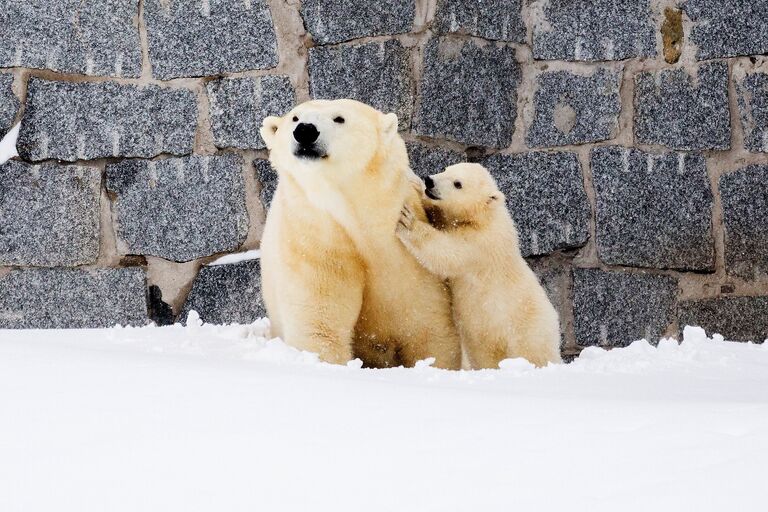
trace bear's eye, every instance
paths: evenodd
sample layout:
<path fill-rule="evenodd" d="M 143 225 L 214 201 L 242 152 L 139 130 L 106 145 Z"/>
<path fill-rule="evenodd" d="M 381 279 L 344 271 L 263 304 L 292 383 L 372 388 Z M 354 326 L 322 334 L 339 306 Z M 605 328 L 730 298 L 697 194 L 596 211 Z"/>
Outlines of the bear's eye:
<path fill-rule="evenodd" d="M 459 181 L 454 181 L 454 187 L 457 189 L 461 189 L 462 187 L 462 183 Z"/>
<path fill-rule="evenodd" d="M 335 123 L 342 124 L 346 121 L 345 120 L 343 117 L 339 116 L 338 116 L 333 119 L 333 120 Z"/>
<path fill-rule="evenodd" d="M 293 116 L 292 121 L 294 122 L 298 122 L 298 120 L 299 120 L 297 116 Z"/>

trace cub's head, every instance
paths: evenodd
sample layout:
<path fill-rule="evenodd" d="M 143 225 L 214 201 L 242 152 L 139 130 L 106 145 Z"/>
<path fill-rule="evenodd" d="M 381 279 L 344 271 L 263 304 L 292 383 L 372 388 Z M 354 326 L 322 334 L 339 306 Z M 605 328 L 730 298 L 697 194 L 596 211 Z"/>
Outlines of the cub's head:
<path fill-rule="evenodd" d="M 427 202 L 429 207 L 438 209 L 442 218 L 447 222 L 477 222 L 484 218 L 489 210 L 500 205 L 504 207 L 503 195 L 498 189 L 496 182 L 487 170 L 481 165 L 474 163 L 462 163 L 447 167 L 443 172 L 425 178 L 425 195 L 429 198 Z"/>
<path fill-rule="evenodd" d="M 353 100 L 344 99 L 340 100 L 314 100 L 298 105 L 283 117 L 268 116 L 263 122 L 260 132 L 270 152 L 270 160 L 279 172 L 289 172 L 299 177 L 304 173 L 323 173 L 334 178 L 343 177 L 344 174 L 360 172 L 397 137 L 398 123 L 396 114 L 384 114 L 365 104 Z"/>

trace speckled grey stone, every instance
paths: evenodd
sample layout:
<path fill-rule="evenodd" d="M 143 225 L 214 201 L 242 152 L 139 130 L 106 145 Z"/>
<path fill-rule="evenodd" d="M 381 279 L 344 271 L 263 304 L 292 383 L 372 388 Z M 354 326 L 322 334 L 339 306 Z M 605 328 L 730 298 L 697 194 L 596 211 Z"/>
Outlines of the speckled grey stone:
<path fill-rule="evenodd" d="M 768 165 L 751 165 L 734 172 L 721 176 L 719 186 L 723 210 L 725 234 L 725 259 L 727 273 L 748 279 L 753 279 L 768 274 Z"/>
<path fill-rule="evenodd" d="M 417 142 L 406 142 L 411 168 L 419 177 L 424 177 L 442 172 L 447 167 L 451 165 L 466 161 L 466 155 L 462 153 L 443 148 L 428 146 L 425 144 Z"/>
<path fill-rule="evenodd" d="M 521 71 L 513 48 L 490 43 L 481 47 L 476 42 L 447 37 L 430 39 L 425 49 L 424 68 L 419 92 L 421 101 L 415 118 L 413 131 L 418 134 L 436 138 L 446 138 L 467 144 L 503 148 L 511 143 L 517 111 L 517 87 L 521 78 Z"/>
<path fill-rule="evenodd" d="M 145 270 L 138 268 L 114 268 L 89 270 L 71 269 L 41 269 L 15 270 L 0 277 L 0 328 L 9 329 L 104 328 L 116 325 L 128 325 L 139 326 L 148 323 L 145 284 Z"/>
<path fill-rule="evenodd" d="M 138 26 L 134 20 L 138 12 L 138 0 L 92 0 L 87 2 L 79 0 L 3 0 L 0 4 L 0 67 L 19 67 L 47 69 L 65 73 L 136 78 L 141 74 L 142 65 Z"/>
<path fill-rule="evenodd" d="M 680 150 L 729 149 L 731 133 L 728 97 L 728 65 L 722 61 L 700 65 L 696 80 L 683 69 L 665 70 L 656 73 L 644 72 L 635 75 L 635 108 L 634 123 L 636 141 L 645 144 L 659 144 Z"/>
<path fill-rule="evenodd" d="M 741 121 L 745 134 L 744 146 L 751 152 L 763 152 L 768 153 L 768 73 L 753 73 L 747 75 L 736 84 Z"/>
<path fill-rule="evenodd" d="M 259 258 L 236 263 L 202 267 L 193 284 L 179 317 L 179 322 L 185 322 L 190 311 L 195 309 L 203 322 L 213 324 L 228 324 L 232 323 L 247 324 L 266 316 L 266 312 L 262 297 L 261 286 L 260 263 Z"/>
<path fill-rule="evenodd" d="M 704 271 L 714 271 L 714 241 L 711 227 L 713 200 L 704 157 L 700 154 L 672 153 L 656 154 L 615 146 L 593 148 L 591 155 L 591 166 L 596 195 L 596 238 L 599 257 L 605 264 Z"/>
<path fill-rule="evenodd" d="M 207 76 L 230 72 L 272 68 L 278 64 L 277 42 L 270 11 L 265 0 L 234 1 L 168 0 L 144 0 L 144 19 L 146 24 L 149 47 L 149 54 L 153 77 L 164 80 L 182 77 Z"/>
<path fill-rule="evenodd" d="M 604 68 L 600 68 L 588 77 L 567 71 L 544 72 L 536 78 L 538 86 L 534 98 L 534 117 L 526 136 L 526 141 L 529 147 L 557 146 L 602 141 L 614 137 L 618 129 L 618 118 L 621 108 L 619 92 L 622 72 L 613 72 Z"/>
<path fill-rule="evenodd" d="M 0 140 L 9 131 L 12 125 L 19 108 L 20 104 L 13 92 L 12 87 L 14 77 L 10 74 L 2 73 L 0 76 Z"/>
<path fill-rule="evenodd" d="M 413 99 L 408 52 L 398 40 L 389 40 L 358 45 L 343 45 L 335 47 L 315 47 L 309 49 L 309 79 L 310 95 L 316 99 L 327 99 L 350 98 L 366 103 L 383 112 L 394 112 L 398 115 L 400 129 L 409 128 L 411 119 Z"/>
<path fill-rule="evenodd" d="M 585 61 L 603 61 L 620 60 L 637 57 L 648 57 L 656 55 L 656 31 L 653 21 L 649 0 L 618 1 L 614 0 L 549 0 L 532 3 L 531 8 L 534 14 L 533 33 L 533 55 L 535 59 Z"/>
<path fill-rule="evenodd" d="M 566 267 L 560 264 L 548 262 L 546 258 L 529 258 L 527 262 L 536 275 L 540 283 L 544 288 L 550 301 L 557 311 L 560 319 L 561 345 L 563 344 L 565 339 L 563 335 L 565 331 L 565 308 L 571 306 L 568 301 L 567 286 L 567 280 L 569 273 Z"/>
<path fill-rule="evenodd" d="M 261 202 L 264 209 L 266 212 L 268 210 L 277 187 L 278 180 L 278 176 L 267 159 L 258 159 L 254 161 L 256 177 L 261 184 L 260 197 Z"/>
<path fill-rule="evenodd" d="M 266 147 L 259 133 L 263 119 L 270 115 L 281 116 L 288 112 L 293 106 L 295 101 L 295 94 L 287 75 L 254 77 L 228 78 L 211 81 L 206 86 L 210 107 L 210 120 L 216 146 L 220 148 L 231 147 L 242 149 L 262 149 Z"/>
<path fill-rule="evenodd" d="M 496 154 L 479 162 L 487 167 L 496 180 L 501 191 L 505 194 L 507 205 L 517 226 L 521 251 L 524 256 L 548 254 L 557 250 L 576 248 L 584 245 L 588 239 L 589 206 L 583 183 L 581 168 L 576 154 L 568 152 L 529 152 L 514 154 Z"/>
<path fill-rule="evenodd" d="M 526 30 L 521 13 L 521 0 L 438 0 L 433 25 L 434 30 L 441 33 L 458 33 L 467 34 L 491 40 L 501 40 L 521 43 L 525 42 Z"/>
<path fill-rule="evenodd" d="M 301 11 L 305 26 L 312 36 L 315 42 L 319 44 L 336 43 L 363 37 L 398 34 L 409 32 L 413 28 L 415 12 L 415 0 L 302 0 Z"/>
<path fill-rule="evenodd" d="M 71 266 L 96 262 L 99 252 L 99 219 L 101 174 L 97 169 L 86 167 L 64 166 L 52 164 L 37 166 L 11 160 L 0 166 L 0 265 L 51 266 Z"/>
<path fill-rule="evenodd" d="M 573 269 L 573 299 L 574 329 L 577 344 L 584 346 L 598 345 L 605 346 L 625 346 L 636 340 L 645 338 L 652 343 L 657 343 L 672 321 L 677 291 L 677 282 L 673 277 L 642 273 L 608 272 L 597 269 Z"/>
<path fill-rule="evenodd" d="M 190 153 L 193 147 L 196 127 L 197 107 L 194 93 L 185 89 L 169 89 L 151 85 L 142 87 L 111 82 L 94 83 L 53 81 L 30 78 L 26 106 L 17 147 L 22 158 L 30 160 L 58 159 L 68 161 L 95 159 L 106 157 L 149 157 L 164 153 L 181 155 Z"/>
<path fill-rule="evenodd" d="M 712 0 L 687 0 L 682 5 L 685 12 L 694 24 L 691 33 L 691 42 L 697 49 L 696 57 L 700 60 L 746 55 L 756 55 L 768 53 L 768 0 L 740 0 L 734 1 Z"/>
<path fill-rule="evenodd" d="M 223 154 L 218 156 L 197 156 L 167 159 L 159 161 L 127 160 L 107 167 L 107 189 L 117 196 L 112 205 L 118 239 L 125 245 L 124 253 L 156 256 L 175 261 L 187 261 L 220 252 L 236 250 L 246 238 L 249 221 L 245 203 L 245 193 L 241 158 L 233 154 Z"/>
<path fill-rule="evenodd" d="M 697 300 L 681 301 L 678 310 L 679 324 L 681 329 L 687 325 L 703 327 L 709 335 L 720 334 L 730 341 L 752 341 L 758 343 L 762 343 L 768 339 L 768 295 L 757 297 L 723 297 Z"/>

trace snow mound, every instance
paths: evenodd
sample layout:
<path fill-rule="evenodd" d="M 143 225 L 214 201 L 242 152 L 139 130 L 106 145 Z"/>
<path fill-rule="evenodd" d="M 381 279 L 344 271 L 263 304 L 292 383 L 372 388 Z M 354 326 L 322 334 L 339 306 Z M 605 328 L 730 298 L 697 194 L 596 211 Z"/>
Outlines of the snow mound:
<path fill-rule="evenodd" d="M 20 123 L 17 123 L 0 141 L 0 165 L 17 156 L 18 156 L 16 145 L 20 128 Z"/>
<path fill-rule="evenodd" d="M 499 370 L 447 371 L 434 368 L 429 358 L 412 369 L 363 370 L 358 359 L 345 366 L 327 364 L 272 337 L 266 318 L 249 325 L 204 325 L 195 312 L 186 326 L 47 331 L 0 331 L 0 509 L 4 511 L 241 511 L 268 510 L 391 511 L 504 510 L 601 511 L 630 510 L 763 511 L 768 505 L 763 488 L 768 442 L 768 347 L 761 345 L 726 342 L 697 328 L 686 328 L 682 342 L 663 340 L 656 347 L 642 340 L 622 349 L 587 348 L 573 363 L 537 369 L 519 358 L 503 361 Z"/>

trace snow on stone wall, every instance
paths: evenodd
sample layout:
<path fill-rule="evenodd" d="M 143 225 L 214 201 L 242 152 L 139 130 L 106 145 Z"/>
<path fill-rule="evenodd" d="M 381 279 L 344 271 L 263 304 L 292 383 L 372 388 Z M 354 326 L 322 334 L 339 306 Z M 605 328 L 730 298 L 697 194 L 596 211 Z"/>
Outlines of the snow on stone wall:
<path fill-rule="evenodd" d="M 263 314 L 257 260 L 213 267 L 203 266 L 223 254 L 256 248 L 276 181 L 257 129 L 262 119 L 311 98 L 351 97 L 397 113 L 416 173 L 431 174 L 452 163 L 469 160 L 484 163 L 501 184 L 521 234 L 521 246 L 561 312 L 566 353 L 590 345 L 609 346 L 678 332 L 684 324 L 699 324 L 737 341 L 768 338 L 768 61 L 768 0 L 732 3 L 715 0 L 495 0 L 312 0 L 296 1 L 116 0 L 82 3 L 72 0 L 0 0 L 0 136 L 21 120 L 17 160 L 0 165 L 0 327 L 82 327 L 170 321 L 195 308 L 204 320 L 248 322 Z"/>

